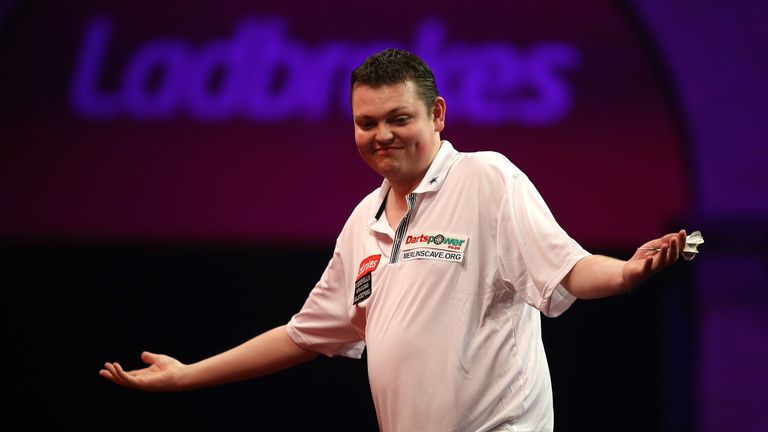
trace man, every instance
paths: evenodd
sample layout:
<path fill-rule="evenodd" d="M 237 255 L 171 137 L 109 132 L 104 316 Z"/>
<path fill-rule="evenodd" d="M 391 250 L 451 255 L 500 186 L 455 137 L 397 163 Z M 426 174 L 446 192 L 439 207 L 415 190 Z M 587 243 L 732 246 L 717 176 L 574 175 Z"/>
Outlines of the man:
<path fill-rule="evenodd" d="M 371 388 L 381 431 L 536 431 L 553 429 L 551 383 L 540 334 L 540 313 L 556 317 L 578 298 L 599 298 L 627 292 L 678 259 L 686 232 L 672 233 L 646 243 L 629 261 L 589 254 L 561 229 L 528 178 L 502 155 L 492 152 L 460 153 L 439 136 L 445 125 L 446 101 L 438 95 L 432 71 L 417 57 L 401 50 L 387 50 L 370 57 L 351 75 L 351 101 L 357 148 L 364 161 L 384 178 L 382 186 L 363 199 L 345 224 L 327 268 L 300 311 L 286 324 L 256 337 L 235 348 L 188 366 L 162 354 L 141 353 L 148 368 L 126 372 L 116 363 L 106 363 L 100 374 L 115 383 L 144 390 L 169 391 L 192 389 L 261 376 L 314 358 L 318 354 L 359 357 L 367 346 Z"/>

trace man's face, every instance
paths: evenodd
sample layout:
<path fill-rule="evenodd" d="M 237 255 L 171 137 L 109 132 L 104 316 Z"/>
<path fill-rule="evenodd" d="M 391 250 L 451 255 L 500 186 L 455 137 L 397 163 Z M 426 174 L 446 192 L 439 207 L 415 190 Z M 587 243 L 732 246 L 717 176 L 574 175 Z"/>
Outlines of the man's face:
<path fill-rule="evenodd" d="M 409 81 L 404 84 L 401 83 L 374 88 L 367 85 L 356 85 L 353 90 L 352 99 L 352 109 L 355 128 L 355 140 L 361 157 L 374 170 L 395 185 L 405 186 L 411 189 L 422 179 L 440 146 L 439 132 L 444 128 L 445 101 L 438 97 L 429 113 L 417 92 L 416 85 Z"/>

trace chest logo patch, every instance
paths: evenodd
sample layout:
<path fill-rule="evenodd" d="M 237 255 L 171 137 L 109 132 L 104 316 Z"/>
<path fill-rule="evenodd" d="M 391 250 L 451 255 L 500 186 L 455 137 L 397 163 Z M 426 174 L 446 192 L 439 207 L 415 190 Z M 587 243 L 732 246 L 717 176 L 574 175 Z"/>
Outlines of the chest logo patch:
<path fill-rule="evenodd" d="M 380 261 L 381 255 L 377 254 L 365 258 L 360 264 L 355 284 L 355 289 L 354 294 L 353 305 L 355 305 L 371 296 L 372 292 L 372 272 L 376 270 Z"/>
<path fill-rule="evenodd" d="M 429 259 L 456 262 L 462 262 L 464 257 L 465 252 L 469 237 L 454 234 L 438 232 L 426 232 L 413 235 L 407 235 L 403 244 L 402 261 L 407 261 L 417 259 Z"/>

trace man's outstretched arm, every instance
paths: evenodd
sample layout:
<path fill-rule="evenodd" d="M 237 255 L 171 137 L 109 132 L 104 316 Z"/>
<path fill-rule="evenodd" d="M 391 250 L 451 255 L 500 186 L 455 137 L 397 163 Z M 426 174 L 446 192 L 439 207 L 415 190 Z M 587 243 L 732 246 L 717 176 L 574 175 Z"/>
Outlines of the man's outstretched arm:
<path fill-rule="evenodd" d="M 255 337 L 236 347 L 198 362 L 187 365 L 166 355 L 143 352 L 141 356 L 143 361 L 149 365 L 145 368 L 125 372 L 118 363 L 106 363 L 99 373 L 103 377 L 119 385 L 150 391 L 178 391 L 206 387 L 263 376 L 314 359 L 318 354 L 296 345 L 288 335 L 283 325 Z"/>
<path fill-rule="evenodd" d="M 650 241 L 641 246 L 630 259 L 626 261 L 600 255 L 589 256 L 579 260 L 561 282 L 564 287 L 577 298 L 586 299 L 609 297 L 630 291 L 677 260 L 685 244 L 686 232 L 682 230 Z"/>

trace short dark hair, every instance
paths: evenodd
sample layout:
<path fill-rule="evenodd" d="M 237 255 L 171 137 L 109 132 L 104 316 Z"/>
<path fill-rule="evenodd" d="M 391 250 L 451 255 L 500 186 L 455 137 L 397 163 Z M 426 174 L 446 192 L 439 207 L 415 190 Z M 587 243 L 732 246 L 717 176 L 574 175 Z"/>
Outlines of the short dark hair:
<path fill-rule="evenodd" d="M 433 73 L 427 64 L 420 58 L 414 54 L 404 50 L 390 48 L 370 56 L 358 67 L 351 73 L 350 92 L 350 99 L 357 84 L 367 85 L 376 88 L 383 86 L 411 81 L 416 85 L 417 91 L 430 114 L 438 93 Z"/>

